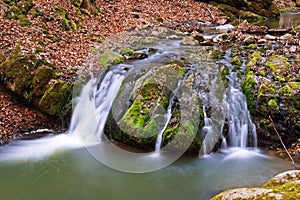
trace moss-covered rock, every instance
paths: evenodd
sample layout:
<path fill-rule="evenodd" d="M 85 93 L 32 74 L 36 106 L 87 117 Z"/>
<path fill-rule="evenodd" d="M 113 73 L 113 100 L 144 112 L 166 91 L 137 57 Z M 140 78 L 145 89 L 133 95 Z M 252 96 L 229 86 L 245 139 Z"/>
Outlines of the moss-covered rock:
<path fill-rule="evenodd" d="M 246 76 L 246 77 L 241 84 L 241 88 L 243 93 L 245 94 L 248 106 L 251 108 L 256 105 L 256 101 L 254 92 L 254 88 L 257 82 L 255 79 L 255 76 L 253 72 L 251 70 Z"/>
<path fill-rule="evenodd" d="M 35 73 L 35 74 L 32 81 L 33 90 L 32 93 L 37 97 L 39 97 L 43 95 L 48 88 L 49 86 L 49 82 L 51 79 L 55 79 L 59 77 L 59 75 L 56 71 L 49 67 L 44 66 L 40 66 L 42 67 L 39 67 Z"/>
<path fill-rule="evenodd" d="M 288 58 L 285 57 L 274 52 L 269 57 L 268 53 L 261 49 L 260 51 L 256 51 L 250 54 L 249 55 L 245 70 L 246 75 L 242 81 L 241 88 L 247 99 L 248 108 L 252 114 L 252 116 L 257 123 L 262 119 L 269 119 L 270 115 L 274 121 L 274 125 L 268 120 L 266 120 L 264 126 L 258 126 L 258 141 L 265 145 L 264 141 L 269 144 L 272 142 L 279 145 L 278 137 L 275 132 L 275 127 L 281 133 L 286 144 L 290 144 L 300 136 L 300 130 L 298 126 L 299 116 L 299 82 L 295 81 L 299 79 L 298 73 L 294 71 L 293 62 L 289 62 Z M 293 130 L 292 133 L 288 130 Z"/>
<path fill-rule="evenodd" d="M 288 75 L 289 73 L 289 67 L 290 65 L 287 58 L 284 58 L 286 57 L 275 55 L 277 56 L 271 56 L 271 58 L 265 63 L 265 67 L 266 66 L 274 73 L 274 77 L 283 77 Z"/>
<path fill-rule="evenodd" d="M 7 87 L 9 89 L 16 94 L 21 97 L 26 101 L 34 104 L 43 111 L 48 114 L 55 115 L 62 111 L 63 108 L 67 101 L 71 101 L 70 97 L 72 93 L 71 89 L 72 87 L 70 83 L 63 83 L 59 78 L 59 73 L 54 69 L 53 65 L 45 61 L 46 60 L 36 58 L 35 55 L 21 55 L 19 47 L 17 45 L 16 49 L 11 52 L 10 56 L 0 63 L 0 72 L 1 80 Z M 55 83 L 51 85 L 51 80 Z"/>
<path fill-rule="evenodd" d="M 242 61 L 240 57 L 238 56 L 236 56 L 232 58 L 230 62 L 232 62 L 230 63 L 234 65 L 241 66 L 242 65 Z"/>
<path fill-rule="evenodd" d="M 34 7 L 34 2 L 33 4 L 32 0 L 24 0 L 22 1 L 7 1 L 6 3 L 10 5 L 10 7 L 8 11 L 7 12 L 6 10 L 5 17 L 9 19 L 14 19 L 19 20 L 20 25 L 23 26 L 31 26 L 31 22 L 29 20 L 26 16 L 29 11 Z"/>
<path fill-rule="evenodd" d="M 234 189 L 228 190 L 217 195 L 210 200 L 225 200 L 229 199 L 233 200 L 250 199 L 254 200 L 265 199 L 300 199 L 300 170 L 293 170 L 291 171 L 284 172 L 270 179 L 263 187 L 259 188 L 244 188 Z"/>
<path fill-rule="evenodd" d="M 165 115 L 169 105 L 170 98 L 172 93 L 177 87 L 179 80 L 183 79 L 187 71 L 183 66 L 175 64 L 167 64 L 159 67 L 153 67 L 146 73 L 138 78 L 134 81 L 130 78 L 135 77 L 135 75 L 129 76 L 124 82 L 121 91 L 116 99 L 112 109 L 112 114 L 106 126 L 106 134 L 109 134 L 111 138 L 148 150 L 154 150 L 157 136 L 160 131 L 165 127 Z M 192 117 L 188 117 L 184 112 L 181 112 L 185 105 L 182 101 L 197 105 L 196 103 L 190 102 L 196 99 L 189 94 L 187 99 L 182 100 L 180 106 L 176 103 L 179 99 L 174 99 L 172 116 L 162 135 L 162 147 L 172 143 L 172 150 L 178 150 L 187 147 L 187 143 L 191 144 L 194 141 L 194 153 L 198 153 L 201 145 L 200 138 L 195 139 L 198 129 L 199 131 L 197 122 L 193 122 Z M 134 82 L 133 88 L 129 89 L 128 88 L 127 82 Z M 124 111 L 120 111 L 125 109 L 128 104 L 128 109 Z M 199 106 L 195 114 L 199 111 Z M 128 101 L 133 103 L 127 104 Z M 193 112 L 192 110 L 189 114 Z"/>
<path fill-rule="evenodd" d="M 70 100 L 72 96 L 72 84 L 67 82 L 64 82 L 60 80 L 57 80 L 48 88 L 42 97 L 38 104 L 39 106 L 43 111 L 52 115 L 56 115 L 61 111 L 63 110 L 66 105 Z"/>
<path fill-rule="evenodd" d="M 199 0 L 202 1 L 207 2 L 211 2 L 215 5 L 220 7 L 222 12 L 229 17 L 231 21 L 233 21 L 239 19 L 245 19 L 250 21 L 248 22 L 256 22 L 259 20 L 265 20 L 265 17 L 270 18 L 276 18 L 280 13 L 278 9 L 272 0 Z M 244 11 L 249 11 L 253 13 L 246 12 Z"/>
<path fill-rule="evenodd" d="M 119 64 L 123 62 L 124 61 L 124 57 L 112 51 L 108 50 L 101 50 L 97 53 L 99 53 L 98 59 L 102 69 L 105 69 L 112 65 L 117 64 Z"/>

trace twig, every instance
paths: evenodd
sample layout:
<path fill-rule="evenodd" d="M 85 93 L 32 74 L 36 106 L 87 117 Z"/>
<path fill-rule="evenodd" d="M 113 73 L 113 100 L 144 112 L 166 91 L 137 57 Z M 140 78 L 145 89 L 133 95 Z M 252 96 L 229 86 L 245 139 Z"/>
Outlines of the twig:
<path fill-rule="evenodd" d="M 295 168 L 296 170 L 297 168 L 293 159 L 291 155 L 287 149 L 284 143 L 283 142 L 283 141 L 277 130 L 271 117 L 270 115 L 269 118 L 270 119 L 275 131 L 279 138 L 281 143 L 285 150 L 291 160 L 292 163 Z"/>
<path fill-rule="evenodd" d="M 205 7 L 206 9 L 209 13 L 210 14 L 213 21 L 214 23 L 215 19 L 215 18 L 211 10 L 207 7 Z"/>

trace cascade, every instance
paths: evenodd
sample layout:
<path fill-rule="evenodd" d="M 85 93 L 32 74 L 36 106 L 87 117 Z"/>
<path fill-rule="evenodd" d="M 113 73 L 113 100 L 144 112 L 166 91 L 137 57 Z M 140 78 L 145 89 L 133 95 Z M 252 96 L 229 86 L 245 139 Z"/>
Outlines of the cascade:
<path fill-rule="evenodd" d="M 198 94 L 203 103 L 204 125 L 202 129 L 203 144 L 198 155 L 205 155 L 211 152 L 216 144 L 221 138 L 221 149 L 224 150 L 233 147 L 244 149 L 249 145 L 253 147 L 257 146 L 256 128 L 251 119 L 244 94 L 240 91 L 240 84 L 237 78 L 237 72 L 232 71 L 234 67 L 230 62 L 230 57 L 231 51 L 229 50 L 225 53 L 225 57 L 220 63 L 229 67 L 228 84 L 227 88 L 224 87 L 224 82 L 217 76 L 215 76 L 210 80 L 203 81 L 203 77 L 199 79 L 208 84 L 210 89 L 206 92 L 202 89 Z M 228 129 L 228 134 L 223 135 L 225 123 L 227 123 Z M 207 108 L 211 109 L 208 117 Z M 250 137 L 251 141 L 247 141 Z"/>
<path fill-rule="evenodd" d="M 80 96 L 76 99 L 77 103 L 73 113 L 69 129 L 66 133 L 44 137 L 39 139 L 24 141 L 22 140 L 13 142 L 5 146 L 0 148 L 1 155 L 0 160 L 25 160 L 32 159 L 36 160 L 41 159 L 58 151 L 66 149 L 74 149 L 83 147 L 86 145 L 92 145 L 100 143 L 104 126 L 114 99 L 118 92 L 123 80 L 126 71 L 119 66 L 105 73 L 102 79 L 93 78 L 86 83 L 82 88 Z M 22 151 L 22 154 L 18 153 Z"/>
<path fill-rule="evenodd" d="M 121 64 L 111 67 L 103 73 L 97 78 L 93 78 L 86 83 L 82 88 L 80 96 L 75 99 L 76 104 L 68 130 L 65 134 L 55 135 L 31 141 L 19 141 L 13 142 L 1 149 L 1 159 L 5 158 L 5 153 L 8 157 L 12 155 L 19 156 L 18 159 L 39 158 L 49 155 L 58 150 L 83 147 L 87 145 L 99 144 L 102 139 L 103 130 L 113 103 L 126 75 L 126 70 Z M 228 60 L 231 52 L 227 51 L 224 60 L 220 62 L 226 62 L 226 66 L 230 66 L 229 87 L 225 89 L 223 83 L 217 73 L 219 69 L 215 63 L 207 67 L 204 61 L 201 60 L 204 70 L 209 70 L 204 73 L 202 68 L 197 69 L 192 73 L 202 73 L 206 75 L 206 79 L 201 87 L 209 87 L 209 92 L 202 88 L 198 90 L 199 96 L 203 102 L 204 126 L 202 130 L 202 134 L 204 139 L 200 154 L 204 155 L 210 153 L 222 137 L 222 148 L 233 147 L 245 148 L 248 144 L 248 138 L 252 136 L 253 146 L 256 146 L 256 137 L 255 126 L 252 122 L 246 103 L 245 97 L 239 89 L 236 78 L 236 74 L 232 69 L 233 67 Z M 134 67 L 147 66 L 155 64 L 165 63 L 171 59 L 176 59 L 181 58 L 182 52 L 186 53 L 182 55 L 192 60 L 189 56 L 199 58 L 188 51 L 182 51 L 181 48 L 179 41 L 171 40 L 167 42 L 159 44 L 165 51 L 158 51 L 144 60 L 133 61 L 129 63 Z M 155 152 L 159 152 L 162 144 L 162 136 L 168 125 L 172 115 L 174 101 L 176 97 L 177 90 L 179 90 L 181 85 L 181 79 L 176 88 L 171 94 L 168 107 L 164 117 L 164 127 L 158 132 L 155 147 Z M 228 122 L 229 132 L 227 137 L 222 135 L 225 118 Z M 25 155 L 20 155 L 15 151 L 23 151 Z M 192 65 L 201 63 L 197 60 Z M 195 85 L 199 84 L 196 81 Z"/>
<path fill-rule="evenodd" d="M 160 130 L 157 136 L 155 147 L 155 151 L 156 153 L 160 151 L 162 141 L 162 137 L 164 132 L 168 126 L 169 123 L 172 116 L 172 112 L 174 108 L 174 102 L 177 96 L 176 96 L 178 91 L 180 88 L 182 81 L 184 81 L 189 74 L 188 72 L 183 79 L 178 81 L 177 87 L 175 89 L 172 93 L 169 100 L 169 104 L 167 110 L 167 111 L 164 117 L 165 119 L 163 128 Z"/>
<path fill-rule="evenodd" d="M 229 68 L 229 76 L 228 74 L 229 84 L 228 89 L 224 95 L 224 104 L 226 108 L 226 116 L 228 123 L 228 128 L 229 126 L 227 141 L 223 140 L 223 146 L 243 148 L 244 149 L 249 145 L 253 147 L 257 147 L 257 142 L 256 129 L 255 125 L 251 119 L 250 113 L 247 107 L 246 99 L 245 95 L 241 92 L 239 84 L 237 77 L 237 72 L 233 71 L 234 66 L 229 63 L 230 57 L 231 52 L 232 51 L 228 50 L 225 55 L 225 59 L 223 60 Z M 249 137 L 252 141 L 252 144 L 248 141 Z M 245 67 L 245 63 L 240 67 Z"/>

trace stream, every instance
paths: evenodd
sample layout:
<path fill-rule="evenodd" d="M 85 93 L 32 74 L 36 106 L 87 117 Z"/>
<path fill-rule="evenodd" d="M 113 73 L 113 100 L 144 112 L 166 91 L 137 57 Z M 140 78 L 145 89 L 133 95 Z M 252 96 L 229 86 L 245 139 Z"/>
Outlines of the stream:
<path fill-rule="evenodd" d="M 229 74 L 229 89 L 217 94 L 207 94 L 202 97 L 208 101 L 203 107 L 205 118 L 205 130 L 210 129 L 208 136 L 204 141 L 205 150 L 200 150 L 201 157 L 184 156 L 162 149 L 160 152 L 162 134 L 170 120 L 175 96 L 184 79 L 179 80 L 167 107 L 167 112 L 164 117 L 164 121 L 157 138 L 154 152 L 131 152 L 120 149 L 103 134 L 104 127 L 110 111 L 122 85 L 129 86 L 131 82 L 126 82 L 130 74 L 135 73 L 137 78 L 143 75 L 154 65 L 160 65 L 171 59 L 176 60 L 184 58 L 188 61 L 191 73 L 195 73 L 196 81 L 204 81 L 204 85 L 210 83 L 212 90 L 220 91 L 216 79 L 219 68 L 215 61 L 207 59 L 206 50 L 193 46 L 181 44 L 182 35 L 171 36 L 145 47 L 144 49 L 152 48 L 158 50 L 146 59 L 133 61 L 113 66 L 98 76 L 92 78 L 82 87 L 81 94 L 76 101 L 77 102 L 68 131 L 59 135 L 53 135 L 33 140 L 19 140 L 0 148 L 0 199 L 125 199 L 207 199 L 224 190 L 235 187 L 259 186 L 278 173 L 286 170 L 293 169 L 291 162 L 275 156 L 274 152 L 256 148 L 256 132 L 246 105 L 245 98 L 236 85 L 235 74 Z M 221 151 L 210 153 L 216 142 L 210 143 L 216 136 L 221 137 L 226 114 L 229 122 L 229 136 L 226 142 L 224 137 Z M 224 111 L 211 116 L 206 115 L 206 106 L 216 104 L 215 95 L 224 97 L 217 110 L 227 109 L 231 112 Z M 203 95 L 203 90 L 198 90 L 199 96 Z M 252 144 L 248 145 L 250 136 Z M 206 73 L 196 74 L 200 71 Z"/>

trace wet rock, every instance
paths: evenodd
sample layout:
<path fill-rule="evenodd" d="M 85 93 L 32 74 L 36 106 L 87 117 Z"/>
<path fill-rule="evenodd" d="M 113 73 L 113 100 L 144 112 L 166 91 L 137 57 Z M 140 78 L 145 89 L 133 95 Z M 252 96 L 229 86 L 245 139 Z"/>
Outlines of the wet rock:
<path fill-rule="evenodd" d="M 195 46 L 199 45 L 199 41 L 197 40 L 192 36 L 188 36 L 184 38 L 182 38 L 184 39 L 180 41 L 180 44 L 184 45 L 188 45 Z"/>
<path fill-rule="evenodd" d="M 155 148 L 155 144 L 157 135 L 164 126 L 166 110 L 169 104 L 170 96 L 177 86 L 179 80 L 182 79 L 186 72 L 187 72 L 185 68 L 175 63 L 152 68 L 143 75 L 137 78 L 132 88 L 128 88 L 127 81 L 131 82 L 135 76 L 134 75 L 130 75 L 126 78 L 119 94 L 114 103 L 111 116 L 106 125 L 105 131 L 112 139 L 116 140 L 151 151 Z M 195 135 L 198 129 L 198 125 L 193 124 L 193 117 L 185 116 L 185 113 L 177 109 L 181 109 L 186 110 L 184 101 L 191 101 L 198 100 L 190 94 L 187 94 L 188 98 L 183 97 L 179 108 L 177 104 L 178 98 L 173 104 L 173 112 L 169 124 L 163 134 L 162 139 L 162 147 L 172 142 L 172 147 L 178 150 L 187 146 L 185 142 L 192 143 L 193 153 L 198 153 L 201 143 L 199 138 Z M 190 104 L 197 107 L 197 113 L 199 109 L 197 102 L 191 102 Z M 182 90 L 184 92 L 191 90 L 187 88 Z M 193 110 L 187 114 L 193 113 Z M 198 138 L 193 142 L 195 137 Z"/>
<path fill-rule="evenodd" d="M 294 39 L 294 36 L 290 34 L 289 35 L 288 33 L 280 37 L 280 40 L 284 40 L 291 41 Z"/>
<path fill-rule="evenodd" d="M 268 34 L 266 35 L 265 35 L 264 39 L 269 40 L 275 40 L 279 39 L 275 36 L 273 36 Z"/>
<path fill-rule="evenodd" d="M 229 36 L 227 33 L 222 33 L 224 34 L 220 34 L 216 36 L 213 40 L 213 42 L 217 43 L 218 42 L 222 42 L 226 41 Z"/>
<path fill-rule="evenodd" d="M 195 39 L 200 43 L 206 40 L 204 38 L 202 35 L 196 34 L 194 35 L 193 36 L 194 40 Z"/>
<path fill-rule="evenodd" d="M 243 42 L 245 45 L 254 44 L 256 41 L 254 37 L 253 36 L 250 36 L 246 37 L 243 41 Z"/>
<path fill-rule="evenodd" d="M 235 28 L 233 25 L 229 24 L 224 24 L 226 25 L 221 25 L 216 27 L 216 30 L 220 30 L 224 31 L 231 30 Z"/>
<path fill-rule="evenodd" d="M 148 54 L 142 51 L 137 51 L 133 52 L 130 56 L 130 54 L 125 54 L 123 55 L 126 60 L 131 60 L 138 59 L 142 60 L 143 59 L 148 58 Z"/>
<path fill-rule="evenodd" d="M 289 32 L 290 32 L 291 29 L 269 29 L 267 32 L 267 33 L 272 35 L 281 36 Z"/>
<path fill-rule="evenodd" d="M 51 115 L 56 115 L 63 110 L 71 110 L 71 106 L 70 102 L 72 98 L 72 86 L 74 86 L 70 83 L 64 82 L 60 80 L 56 80 L 49 88 L 45 92 L 38 104 L 40 108 L 41 109 L 45 112 L 50 114 Z M 70 108 L 65 108 L 68 107 Z"/>

